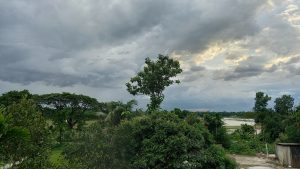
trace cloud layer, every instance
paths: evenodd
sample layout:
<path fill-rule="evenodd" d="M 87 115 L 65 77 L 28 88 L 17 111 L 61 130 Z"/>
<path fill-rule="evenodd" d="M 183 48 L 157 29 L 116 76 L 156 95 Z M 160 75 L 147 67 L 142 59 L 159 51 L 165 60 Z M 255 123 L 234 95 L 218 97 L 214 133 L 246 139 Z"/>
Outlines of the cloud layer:
<path fill-rule="evenodd" d="M 1 92 L 12 90 L 27 88 L 36 93 L 66 91 L 87 94 L 104 101 L 111 100 L 128 100 L 132 98 L 127 92 L 124 84 L 137 72 L 142 68 L 145 57 L 155 58 L 159 53 L 166 54 L 179 60 L 184 70 L 180 78 L 183 82 L 178 86 L 173 86 L 166 91 L 165 108 L 179 107 L 189 109 L 230 110 L 250 110 L 253 104 L 253 98 L 256 91 L 265 91 L 276 97 L 283 93 L 292 94 L 299 102 L 300 48 L 300 3 L 296 0 L 281 1 L 277 0 L 254 0 L 250 1 L 236 0 L 192 0 L 188 1 L 176 0 L 148 0 L 144 1 L 132 0 L 125 1 L 117 0 L 108 1 L 98 0 L 74 1 L 70 0 L 64 1 L 53 0 L 27 1 L 13 0 L 9 1 L 0 1 L 0 78 Z M 147 97 L 138 98 L 143 106 L 147 101 Z"/>

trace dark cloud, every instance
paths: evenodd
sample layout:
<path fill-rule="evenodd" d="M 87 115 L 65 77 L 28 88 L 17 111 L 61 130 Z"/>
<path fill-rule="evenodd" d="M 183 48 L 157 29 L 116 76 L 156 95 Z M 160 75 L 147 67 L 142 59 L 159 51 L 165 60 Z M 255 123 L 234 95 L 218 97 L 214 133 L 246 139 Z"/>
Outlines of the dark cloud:
<path fill-rule="evenodd" d="M 288 68 L 289 72 L 295 75 L 300 75 L 300 68 L 298 67 L 292 66 Z"/>
<path fill-rule="evenodd" d="M 2 80 L 20 83 L 28 83 L 38 81 L 43 81 L 55 85 L 72 85 L 87 80 L 86 85 L 93 84 L 94 79 L 100 79 L 104 76 L 109 76 L 111 81 L 118 82 L 119 76 L 111 76 L 107 74 L 118 74 L 122 71 L 119 67 L 130 70 L 134 67 L 122 62 L 132 62 L 138 66 L 143 62 L 145 57 L 155 53 L 154 57 L 165 50 L 172 51 L 182 51 L 197 52 L 205 48 L 211 41 L 218 40 L 226 41 L 250 35 L 257 31 L 257 27 L 254 21 L 254 16 L 262 1 L 257 0 L 249 2 L 239 1 L 189 1 L 185 2 L 177 0 L 157 1 L 139 1 L 135 0 L 125 1 L 90 1 L 38 1 L 0 1 L 0 8 L 2 14 L 0 18 L 0 38 L 2 65 L 6 65 L 26 59 L 26 63 L 15 65 L 22 67 L 23 71 L 18 73 L 18 69 L 10 68 L 11 76 L 1 76 Z M 64 66 L 79 70 L 78 75 L 74 72 L 70 75 L 61 67 L 57 67 L 66 57 L 68 62 Z M 96 56 L 100 56 L 94 61 L 99 64 L 99 68 L 91 68 L 83 59 L 89 60 Z M 135 49 L 144 46 L 143 56 Z M 70 77 L 66 82 L 61 82 L 62 77 Z M 111 59 L 115 61 L 100 63 L 106 59 Z M 82 68 L 87 75 L 81 78 Z M 35 64 L 47 67 L 37 69 Z M 197 71 L 201 68 L 192 68 L 192 71 Z M 22 75 L 22 77 L 17 80 L 16 75 Z M 130 48 L 125 48 L 127 44 L 131 44 Z M 110 71 L 102 70 L 103 66 Z M 117 51 L 112 53 L 108 50 Z M 126 60 L 121 57 L 127 56 Z"/>
<path fill-rule="evenodd" d="M 5 68 L 7 69 L 0 68 L 0 80 L 5 81 L 27 85 L 34 82 L 45 82 L 46 85 L 50 85 L 62 87 L 71 86 L 75 84 L 85 85 L 95 87 L 99 87 L 113 88 L 120 87 L 120 83 L 121 84 L 125 83 L 125 77 L 129 76 L 123 73 L 117 74 L 108 74 L 110 73 L 103 74 L 101 73 L 97 75 L 85 75 L 87 76 L 74 75 L 59 73 L 52 73 L 26 69 L 22 69 L 15 67 L 9 68 L 11 69 Z"/>
<path fill-rule="evenodd" d="M 264 71 L 263 67 L 262 67 L 258 65 L 242 65 L 244 66 L 239 66 L 235 68 L 233 72 L 228 73 L 224 78 L 225 81 L 232 80 L 236 80 L 242 78 L 256 76 L 262 74 Z"/>
<path fill-rule="evenodd" d="M 299 53 L 299 31 L 296 21 L 291 24 L 289 18 L 298 14 L 294 11 L 288 10 L 289 3 L 298 4 L 291 2 L 274 1 L 274 5 L 271 9 L 266 0 L 243 1 L 239 0 L 192 0 L 188 1 L 176 0 L 147 0 L 143 1 L 135 0 L 124 1 L 120 0 L 113 1 L 97 0 L 75 1 L 43 0 L 39 1 L 31 0 L 12 0 L 8 1 L 0 1 L 0 82 L 4 82 L 8 87 L 12 84 L 19 86 L 30 86 L 34 91 L 36 83 L 46 85 L 42 89 L 49 88 L 78 90 L 78 86 L 89 89 L 89 93 L 94 93 L 91 88 L 95 90 L 105 88 L 108 92 L 103 94 L 115 99 L 119 99 L 121 90 L 113 90 L 117 88 L 123 90 L 125 82 L 143 67 L 145 57 L 155 58 L 159 53 L 172 55 L 172 53 L 183 55 L 181 59 L 184 71 L 181 77 L 183 85 L 191 87 L 186 89 L 195 91 L 198 87 L 213 93 L 230 83 L 237 83 L 242 79 L 264 76 L 283 70 L 296 77 L 299 73 L 299 58 L 292 58 L 289 62 L 275 63 L 269 68 L 265 68 L 265 65 L 275 59 Z M 203 61 L 199 67 L 196 57 L 208 48 L 218 43 L 223 48 L 222 44 L 232 44 L 227 47 L 239 46 L 232 52 L 224 53 L 211 57 L 209 53 L 202 57 Z M 223 61 L 234 62 L 244 56 L 253 56 L 243 61 L 239 61 L 238 65 L 225 65 Z M 179 103 L 178 98 L 186 99 L 189 95 L 182 97 L 174 96 Z M 206 97 L 213 97 L 212 95 L 202 96 L 199 91 L 199 98 Z M 258 47 L 261 53 L 253 54 Z M 214 86 L 217 82 L 220 86 Z M 235 89 L 239 89 L 238 84 Z M 210 89 L 213 85 L 215 89 Z"/>
<path fill-rule="evenodd" d="M 237 54 L 228 54 L 230 55 L 226 55 L 225 59 L 228 60 L 236 60 L 240 58 L 241 58 L 241 56 Z"/>
<path fill-rule="evenodd" d="M 190 71 L 195 72 L 203 71 L 207 69 L 203 66 L 194 66 L 190 68 Z"/>
<path fill-rule="evenodd" d="M 260 75 L 264 73 L 270 73 L 275 72 L 275 71 L 280 68 L 276 65 L 272 65 L 271 67 L 265 67 L 265 60 L 267 59 L 263 59 L 260 57 L 255 57 L 251 56 L 246 59 L 246 60 L 239 62 L 237 66 L 231 69 L 222 70 L 218 70 L 214 72 L 214 75 L 215 79 L 222 79 L 226 81 L 237 80 L 250 77 L 255 77 Z"/>
<path fill-rule="evenodd" d="M 257 10 L 265 1 L 253 1 L 249 2 L 241 1 L 226 1 L 198 1 L 198 4 L 193 1 L 189 3 L 178 3 L 178 10 L 164 20 L 160 25 L 161 31 L 163 36 L 160 37 L 167 48 L 171 50 L 185 50 L 191 52 L 198 52 L 206 48 L 208 44 L 214 41 L 228 41 L 241 38 L 245 36 L 255 34 L 258 30 L 254 18 Z M 240 14 L 242 15 L 235 15 Z"/>
<path fill-rule="evenodd" d="M 0 65 L 2 66 L 6 66 L 10 64 L 13 64 L 17 62 L 23 62 L 21 61 L 27 58 L 23 57 L 21 56 L 27 55 L 28 57 L 28 53 L 29 51 L 22 47 L 16 47 L 18 48 L 8 45 L 1 45 L 0 43 Z"/>

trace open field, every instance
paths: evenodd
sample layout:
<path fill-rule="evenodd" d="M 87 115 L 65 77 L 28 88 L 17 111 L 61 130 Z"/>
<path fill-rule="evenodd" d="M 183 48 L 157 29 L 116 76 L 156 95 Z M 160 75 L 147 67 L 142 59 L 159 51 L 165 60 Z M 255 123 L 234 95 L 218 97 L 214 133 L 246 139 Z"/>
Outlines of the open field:
<path fill-rule="evenodd" d="M 231 133 L 238 129 L 240 129 L 242 124 L 246 124 L 249 125 L 254 126 L 254 127 L 256 130 L 257 134 L 261 132 L 261 127 L 258 125 L 256 125 L 254 119 L 250 119 L 236 118 L 225 118 L 223 119 L 224 125 L 229 133 Z"/>
<path fill-rule="evenodd" d="M 225 126 L 241 126 L 243 124 L 247 124 L 253 126 L 255 125 L 255 123 L 254 119 L 250 119 L 236 118 L 224 118 L 223 121 L 225 124 Z"/>

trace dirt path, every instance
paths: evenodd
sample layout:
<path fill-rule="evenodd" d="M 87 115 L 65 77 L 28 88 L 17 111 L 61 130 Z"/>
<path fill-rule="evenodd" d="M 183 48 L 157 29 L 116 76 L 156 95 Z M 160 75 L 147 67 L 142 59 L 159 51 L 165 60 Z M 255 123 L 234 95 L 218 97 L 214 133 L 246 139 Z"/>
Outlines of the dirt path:
<path fill-rule="evenodd" d="M 277 161 L 273 158 L 260 157 L 252 156 L 251 156 L 233 155 L 232 156 L 240 166 L 241 169 L 243 168 L 244 169 L 285 169 L 285 168 L 278 165 Z"/>

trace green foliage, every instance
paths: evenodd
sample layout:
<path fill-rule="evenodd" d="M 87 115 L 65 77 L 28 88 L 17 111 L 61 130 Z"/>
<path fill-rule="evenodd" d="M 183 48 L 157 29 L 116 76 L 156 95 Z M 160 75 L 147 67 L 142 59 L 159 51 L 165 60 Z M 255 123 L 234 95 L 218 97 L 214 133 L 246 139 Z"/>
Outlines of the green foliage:
<path fill-rule="evenodd" d="M 300 103 L 299 105 L 295 107 L 295 112 L 300 112 Z"/>
<path fill-rule="evenodd" d="M 261 134 L 263 142 L 274 143 L 274 141 L 289 142 L 299 142 L 300 138 L 300 133 L 298 132 L 300 125 L 300 106 L 296 107 L 293 111 L 294 102 L 294 98 L 290 95 L 283 95 L 280 97 L 275 99 L 274 104 L 274 110 L 266 108 L 268 102 L 271 98 L 261 92 L 257 92 L 255 100 L 255 105 L 254 109 L 257 114 L 256 118 L 256 122 L 260 122 L 262 127 L 262 132 Z"/>
<path fill-rule="evenodd" d="M 116 145 L 118 150 L 121 150 L 118 154 L 121 160 L 128 161 L 129 157 L 129 168 L 208 168 L 212 165 L 222 168 L 222 167 L 226 160 L 225 153 L 222 153 L 222 150 L 217 150 L 212 153 L 210 151 L 212 144 L 212 140 L 207 140 L 209 134 L 201 123 L 195 123 L 191 125 L 180 119 L 172 113 L 162 112 L 164 113 L 154 113 L 150 115 L 135 118 L 131 121 L 125 121 L 116 132 Z M 126 162 L 119 162 L 127 165 Z M 122 146 L 126 148 L 122 150 Z"/>
<path fill-rule="evenodd" d="M 98 108 L 99 104 L 96 99 L 92 98 L 88 96 L 65 93 L 59 94 L 61 93 L 54 93 L 52 94 L 48 94 L 42 95 L 37 98 L 39 105 L 44 108 L 43 110 L 48 112 L 50 115 L 50 117 L 54 116 L 53 120 L 57 122 L 55 123 L 60 123 L 64 121 L 66 121 L 68 125 L 69 128 L 73 129 L 75 125 L 79 123 L 83 123 L 84 117 L 84 112 L 88 110 L 95 110 Z M 64 115 L 55 115 L 56 112 L 64 113 Z M 56 117 L 61 117 L 61 120 L 60 118 Z"/>
<path fill-rule="evenodd" d="M 59 147 L 55 147 L 53 148 L 49 157 L 49 161 L 54 165 L 64 167 L 64 166 L 68 166 L 68 162 L 64 157 L 63 153 L 63 149 L 62 146 L 57 146 Z"/>
<path fill-rule="evenodd" d="M 242 124 L 241 126 L 241 130 L 239 131 L 240 130 L 236 131 L 241 133 L 240 134 L 241 138 L 246 139 L 252 139 L 255 135 L 255 130 L 253 126 L 245 124 Z"/>
<path fill-rule="evenodd" d="M 56 137 L 58 142 L 61 143 L 68 138 L 70 134 L 73 134 L 71 130 L 75 128 L 80 130 L 84 124 L 87 117 L 85 113 L 86 111 L 91 112 L 89 111 L 94 111 L 94 112 L 98 110 L 100 105 L 97 100 L 88 96 L 74 94 L 68 93 L 53 93 L 51 94 L 46 94 L 35 97 L 39 105 L 42 109 L 45 116 L 49 117 L 53 121 L 51 128 L 52 136 Z M 53 136 L 56 134 L 58 136 Z"/>
<path fill-rule="evenodd" d="M 187 113 L 185 120 L 187 123 L 191 125 L 196 124 L 200 124 L 198 123 L 202 122 L 198 115 L 195 113 L 189 113 L 188 115 Z M 176 112 L 175 114 L 177 115 Z"/>
<path fill-rule="evenodd" d="M 105 168 L 110 169 L 113 164 L 113 159 L 111 155 L 113 151 L 113 147 L 112 147 L 110 142 L 111 136 L 110 129 L 104 130 L 103 123 L 94 123 L 89 127 L 76 135 L 74 139 L 73 139 L 75 143 L 69 143 L 64 149 L 64 153 L 67 160 L 73 165 L 83 169 L 98 168 Z"/>
<path fill-rule="evenodd" d="M 1 152 L 5 152 L 3 156 L 1 156 L 3 161 L 7 163 L 12 163 L 19 162 L 21 163 L 12 167 L 15 168 L 21 168 L 25 169 L 30 168 L 49 168 L 48 154 L 50 148 L 47 137 L 48 135 L 47 129 L 46 122 L 38 108 L 35 104 L 33 100 L 24 98 L 18 103 L 14 103 L 8 107 L 5 113 L 4 118 L 8 119 L 7 124 L 8 129 L 5 135 L 9 135 L 8 139 L 1 140 Z M 23 138 L 25 139 L 18 139 Z"/>
<path fill-rule="evenodd" d="M 140 94 L 149 95 L 151 101 L 148 105 L 148 110 L 157 110 L 164 98 L 163 92 L 166 87 L 171 85 L 174 83 L 179 83 L 179 80 L 173 80 L 172 78 L 178 74 L 182 72 L 179 62 L 172 59 L 167 56 L 159 55 L 157 61 L 153 61 L 148 58 L 146 58 L 144 67 L 143 71 L 139 72 L 135 77 L 131 78 L 130 82 L 126 83 L 127 88 L 128 92 L 134 95 Z"/>
<path fill-rule="evenodd" d="M 183 119 L 187 117 L 188 115 L 188 114 L 192 113 L 186 110 L 182 110 L 178 108 L 176 108 L 171 111 L 174 112 L 178 117 Z"/>
<path fill-rule="evenodd" d="M 216 133 L 218 128 L 220 128 L 224 125 L 224 121 L 223 123 L 221 116 L 218 114 L 212 114 L 206 113 L 208 114 L 205 114 L 204 118 L 205 124 L 208 128 L 208 130 L 212 133 Z"/>
<path fill-rule="evenodd" d="M 293 110 L 294 102 L 294 98 L 291 97 L 291 95 L 284 95 L 279 98 L 276 98 L 274 102 L 275 104 L 274 108 L 275 112 L 283 115 L 286 115 L 292 112 Z"/>
<path fill-rule="evenodd" d="M 224 126 L 223 127 L 224 123 L 222 120 L 221 116 L 218 114 L 210 114 L 208 113 L 204 115 L 204 120 L 205 124 L 207 127 L 210 133 L 213 135 L 216 142 L 216 143 L 221 144 L 222 144 L 223 147 L 227 148 L 230 146 L 231 142 L 229 137 Z"/>
<path fill-rule="evenodd" d="M 247 119 L 255 119 L 256 115 L 256 113 L 254 112 L 240 112 L 237 116 L 237 117 Z"/>
<path fill-rule="evenodd" d="M 259 152 L 263 152 L 264 146 L 264 144 L 258 140 L 256 139 L 254 140 L 244 140 L 234 141 L 234 142 L 230 147 L 228 150 L 231 154 L 250 155 L 254 155 Z"/>
<path fill-rule="evenodd" d="M 222 169 L 236 169 L 237 164 L 236 163 L 234 160 L 227 157 L 225 152 L 221 147 L 213 145 L 214 146 L 209 147 L 207 151 L 206 152 L 206 160 L 204 161 L 208 161 L 204 164 L 204 168 L 211 169 L 215 168 Z"/>
<path fill-rule="evenodd" d="M 264 121 L 262 125 L 262 134 L 266 142 L 271 143 L 273 142 L 279 137 L 280 133 L 284 132 L 284 124 L 282 122 L 283 119 L 282 118 L 280 115 L 273 113 L 272 112 L 272 116 L 267 116 Z"/>
<path fill-rule="evenodd" d="M 287 128 L 285 130 L 285 132 L 287 136 L 286 140 L 282 140 L 285 142 L 295 143 L 299 143 L 300 139 L 300 133 L 299 128 L 300 126 L 295 124 L 294 124 L 287 126 Z"/>
<path fill-rule="evenodd" d="M 256 95 L 255 100 L 255 104 L 254 108 L 253 108 L 255 112 L 263 112 L 267 110 L 268 101 L 272 100 L 270 99 L 272 98 L 262 92 L 257 92 Z"/>
<path fill-rule="evenodd" d="M 214 165 L 217 168 L 235 168 L 236 164 L 227 158 L 222 148 L 213 146 L 210 134 L 205 128 L 200 121 L 190 124 L 173 113 L 165 112 L 154 112 L 151 114 L 146 114 L 122 121 L 119 125 L 107 127 L 103 122 L 94 124 L 78 136 L 76 144 L 72 144 L 66 150 L 66 157 L 73 165 L 82 166 L 82 168 L 105 168 L 109 169 L 128 168 L 173 168 L 209 168 Z"/>
<path fill-rule="evenodd" d="M 262 135 L 257 135 L 253 133 L 253 128 L 252 126 L 244 125 L 245 126 L 240 129 L 236 130 L 235 132 L 230 135 L 232 142 L 233 142 L 228 150 L 228 152 L 232 154 L 249 155 L 255 155 L 258 153 L 266 153 L 265 143 L 262 138 Z M 275 145 L 273 144 L 268 144 L 268 153 L 274 153 L 275 151 Z"/>
<path fill-rule="evenodd" d="M 120 159 L 127 159 L 131 153 L 130 163 L 128 165 L 132 168 L 181 168 L 184 161 L 188 161 L 191 165 L 199 165 L 200 161 L 196 158 L 201 158 L 201 148 L 209 145 L 209 143 L 205 143 L 205 140 L 202 134 L 202 131 L 189 125 L 172 114 L 168 113 L 154 113 L 153 115 L 140 117 L 130 121 L 124 122 L 117 131 L 116 138 L 116 145 L 121 151 L 127 139 L 130 144 L 126 144 L 125 150 L 119 152 Z M 130 137 L 123 140 L 124 136 Z"/>
<path fill-rule="evenodd" d="M 6 107 L 8 107 L 8 106 L 13 104 L 14 103 L 18 103 L 25 97 L 29 99 L 33 97 L 33 95 L 28 92 L 30 91 L 26 90 L 21 90 L 23 91 L 10 91 L 1 95 L 0 98 L 0 105 L 2 105 Z"/>
<path fill-rule="evenodd" d="M 128 119 L 133 117 L 133 110 L 132 110 L 135 105 L 137 105 L 137 102 L 135 100 L 131 100 L 124 104 L 120 102 L 113 102 L 113 106 L 110 108 L 110 112 L 108 114 L 105 120 L 111 125 L 118 125 L 121 121 L 123 119 Z"/>
<path fill-rule="evenodd" d="M 268 104 L 268 101 L 272 100 L 270 99 L 272 98 L 262 92 L 257 92 L 256 94 L 255 101 L 255 105 L 253 109 L 257 114 L 256 119 L 255 117 L 255 122 L 258 123 L 263 121 L 265 117 L 267 112 L 269 112 L 269 109 L 267 108 Z"/>
<path fill-rule="evenodd" d="M 294 98 L 293 98 L 289 95 L 284 95 L 280 97 L 275 99 L 274 111 L 270 109 L 267 109 L 267 103 L 271 98 L 259 91 L 256 95 L 255 102 L 256 100 L 254 109 L 257 114 L 255 121 L 261 123 L 263 140 L 269 143 L 272 143 L 281 136 L 281 140 L 287 135 L 283 133 L 285 132 L 291 133 L 294 131 L 294 127 L 286 122 L 289 118 L 293 111 L 294 102 Z M 297 135 L 296 133 L 292 135 Z"/>
<path fill-rule="evenodd" d="M 18 145 L 24 145 L 28 143 L 30 134 L 28 130 L 28 129 L 22 127 L 14 126 L 11 123 L 11 118 L 12 117 L 8 116 L 5 117 L 3 113 L 4 113 L 5 110 L 2 106 L 0 109 L 0 161 L 11 161 L 14 159 L 21 159 L 17 156 L 19 155 L 18 150 L 15 146 Z"/>
<path fill-rule="evenodd" d="M 244 124 L 240 127 L 242 128 L 235 131 L 235 132 L 231 134 L 231 139 L 233 142 L 230 147 L 228 151 L 231 153 L 237 154 L 248 155 L 254 155 L 259 152 L 262 152 L 263 146 L 263 144 L 255 134 L 255 130 L 252 126 L 245 124 Z"/>
<path fill-rule="evenodd" d="M 286 123 L 285 133 L 283 134 L 282 135 L 280 141 L 284 142 L 297 143 L 300 141 L 300 129 L 299 131 L 300 125 L 300 111 L 295 111 L 297 112 L 292 113 L 288 120 L 286 121 L 287 125 Z"/>

